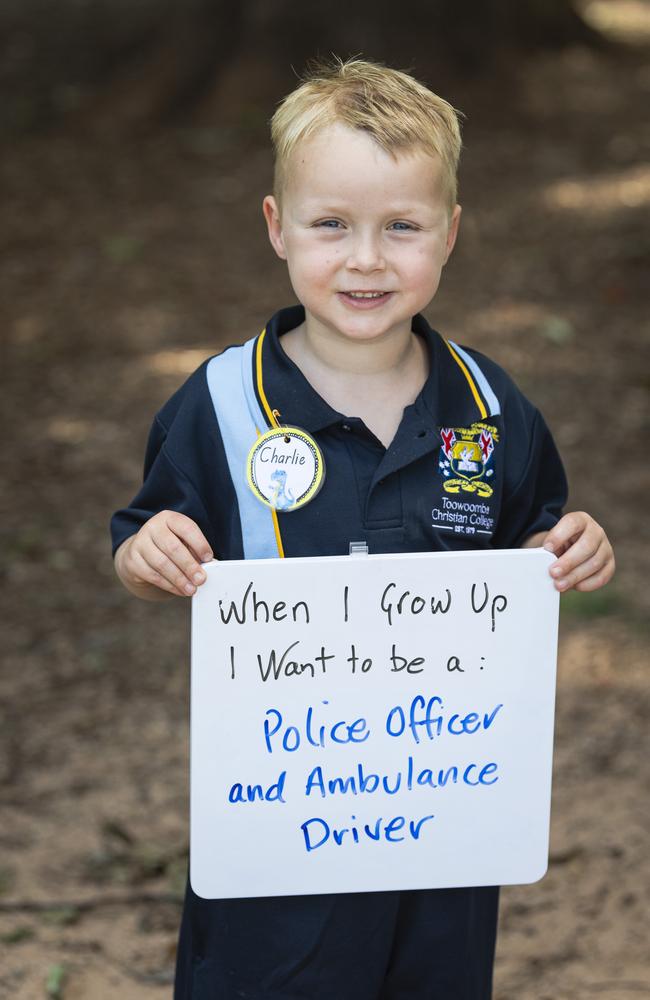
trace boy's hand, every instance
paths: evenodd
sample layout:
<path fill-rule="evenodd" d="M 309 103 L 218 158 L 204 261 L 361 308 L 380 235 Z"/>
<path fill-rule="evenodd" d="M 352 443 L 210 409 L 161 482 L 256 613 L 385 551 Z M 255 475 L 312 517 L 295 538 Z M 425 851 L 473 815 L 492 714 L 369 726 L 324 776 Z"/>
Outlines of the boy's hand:
<path fill-rule="evenodd" d="M 541 545 L 559 557 L 549 570 L 557 588 L 562 593 L 572 588 L 582 592 L 594 591 L 607 584 L 614 574 L 615 562 L 612 547 L 602 527 L 586 512 L 573 512 L 563 516 L 551 531 L 533 536 L 524 543 L 526 547 Z"/>
<path fill-rule="evenodd" d="M 162 511 L 150 518 L 139 531 L 120 546 L 115 555 L 115 567 L 120 580 L 131 593 L 149 600 L 157 600 L 167 596 L 192 596 L 199 585 L 205 581 L 206 575 L 200 564 L 214 558 L 210 546 L 195 522 L 185 515 L 172 511 Z"/>

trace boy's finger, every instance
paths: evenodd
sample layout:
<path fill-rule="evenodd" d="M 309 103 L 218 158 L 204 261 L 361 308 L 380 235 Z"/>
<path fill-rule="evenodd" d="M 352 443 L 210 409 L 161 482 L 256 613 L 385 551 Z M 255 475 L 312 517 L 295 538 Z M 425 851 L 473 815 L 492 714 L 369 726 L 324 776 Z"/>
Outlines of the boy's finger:
<path fill-rule="evenodd" d="M 199 561 L 206 562 L 213 559 L 213 553 L 207 540 L 196 523 L 187 516 L 177 512 L 171 512 L 167 519 L 167 525 L 173 533 L 192 549 Z"/>
<path fill-rule="evenodd" d="M 606 565 L 608 546 L 603 542 L 598 548 L 596 552 L 580 562 L 569 570 L 564 571 L 561 576 L 554 578 L 557 589 L 564 591 L 575 587 L 579 584 L 602 573 Z M 557 569 L 558 563 L 552 568 Z"/>
<path fill-rule="evenodd" d="M 614 571 L 614 559 L 607 561 L 604 567 L 598 572 L 578 583 L 575 588 L 579 592 L 589 592 L 600 588 L 608 583 L 612 578 Z"/>
<path fill-rule="evenodd" d="M 586 533 L 567 549 L 567 550 L 551 567 L 550 572 L 552 577 L 557 580 L 565 577 L 579 566 L 594 557 L 599 547 L 598 541 Z"/>
<path fill-rule="evenodd" d="M 577 535 L 585 531 L 589 519 L 587 515 L 582 512 L 573 512 L 563 516 L 557 523 L 548 533 L 544 542 L 544 548 L 555 553 L 559 552 Z"/>
<path fill-rule="evenodd" d="M 132 553 L 133 569 L 138 579 L 145 583 L 151 584 L 168 593 L 181 597 L 189 596 L 184 590 L 180 590 L 164 576 L 152 567 L 144 556 L 139 552 Z"/>
<path fill-rule="evenodd" d="M 186 581 L 194 585 L 199 585 L 205 581 L 205 572 L 193 554 L 179 537 L 164 526 L 151 531 L 151 540 L 156 547 L 185 577 Z M 166 577 L 171 579 L 169 573 L 161 570 Z M 176 585 L 181 585 L 178 580 L 173 579 Z M 154 559 L 159 558 L 153 552 Z M 154 561 L 155 568 L 160 569 Z"/>
<path fill-rule="evenodd" d="M 193 574 L 200 574 L 201 578 L 199 582 L 203 582 L 205 575 L 188 551 L 176 537 L 167 533 L 173 541 L 165 540 L 169 549 L 165 550 L 158 545 L 154 534 L 142 551 L 144 560 L 151 570 L 177 589 L 179 593 L 185 596 L 192 596 L 196 590 L 196 585 L 191 577 L 186 574 L 182 562 L 189 567 L 195 567 Z"/>

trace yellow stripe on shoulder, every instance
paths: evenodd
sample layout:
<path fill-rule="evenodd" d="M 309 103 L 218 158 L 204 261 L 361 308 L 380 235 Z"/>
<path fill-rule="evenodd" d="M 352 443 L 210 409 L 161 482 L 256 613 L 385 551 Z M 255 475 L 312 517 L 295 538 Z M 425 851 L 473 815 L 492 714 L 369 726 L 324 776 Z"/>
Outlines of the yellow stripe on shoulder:
<path fill-rule="evenodd" d="M 478 390 L 475 382 L 466 365 L 447 340 L 444 341 L 452 356 L 462 371 L 467 381 L 479 411 L 481 418 L 486 419 L 488 412 Z"/>
<path fill-rule="evenodd" d="M 262 366 L 262 349 L 264 340 L 266 333 L 266 328 L 264 328 L 258 339 L 256 347 L 256 380 L 258 393 L 268 420 L 271 427 L 280 427 L 273 411 L 270 406 L 264 390 Z"/>
<path fill-rule="evenodd" d="M 262 364 L 262 349 L 264 340 L 266 333 L 266 328 L 264 328 L 258 339 L 256 347 L 256 380 L 258 393 L 268 420 L 271 426 L 280 427 L 279 423 L 274 413 L 269 404 L 264 390 Z M 272 518 L 275 537 L 279 558 L 285 558 L 283 543 L 280 530 L 279 522 L 276 510 L 271 509 Z"/>

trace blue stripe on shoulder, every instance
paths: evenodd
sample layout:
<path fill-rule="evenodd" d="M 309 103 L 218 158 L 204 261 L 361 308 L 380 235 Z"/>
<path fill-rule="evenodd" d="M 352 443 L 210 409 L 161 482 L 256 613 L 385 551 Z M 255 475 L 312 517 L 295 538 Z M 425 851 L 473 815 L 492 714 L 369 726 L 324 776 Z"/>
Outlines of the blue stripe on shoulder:
<path fill-rule="evenodd" d="M 207 382 L 225 450 L 230 474 L 237 495 L 245 559 L 275 558 L 279 556 L 271 511 L 255 498 L 247 484 L 246 463 L 248 453 L 258 435 L 268 428 L 255 394 L 253 379 L 253 354 L 256 337 L 239 347 L 233 347 L 209 361 L 206 370 Z"/>
<path fill-rule="evenodd" d="M 480 389 L 489 410 L 489 415 L 494 416 L 499 415 L 501 411 L 499 402 L 486 377 L 476 361 L 465 351 L 452 341 L 448 341 L 462 359 L 469 369 Z"/>

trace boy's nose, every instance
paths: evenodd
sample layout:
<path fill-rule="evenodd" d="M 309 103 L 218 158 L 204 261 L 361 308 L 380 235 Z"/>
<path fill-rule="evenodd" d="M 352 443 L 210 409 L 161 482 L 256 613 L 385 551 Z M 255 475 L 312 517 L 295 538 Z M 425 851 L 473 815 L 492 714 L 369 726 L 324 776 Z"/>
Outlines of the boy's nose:
<path fill-rule="evenodd" d="M 355 241 L 348 256 L 347 265 L 349 269 L 367 273 L 385 269 L 385 264 L 380 245 L 379 240 L 369 234 L 365 236 L 359 236 Z"/>

